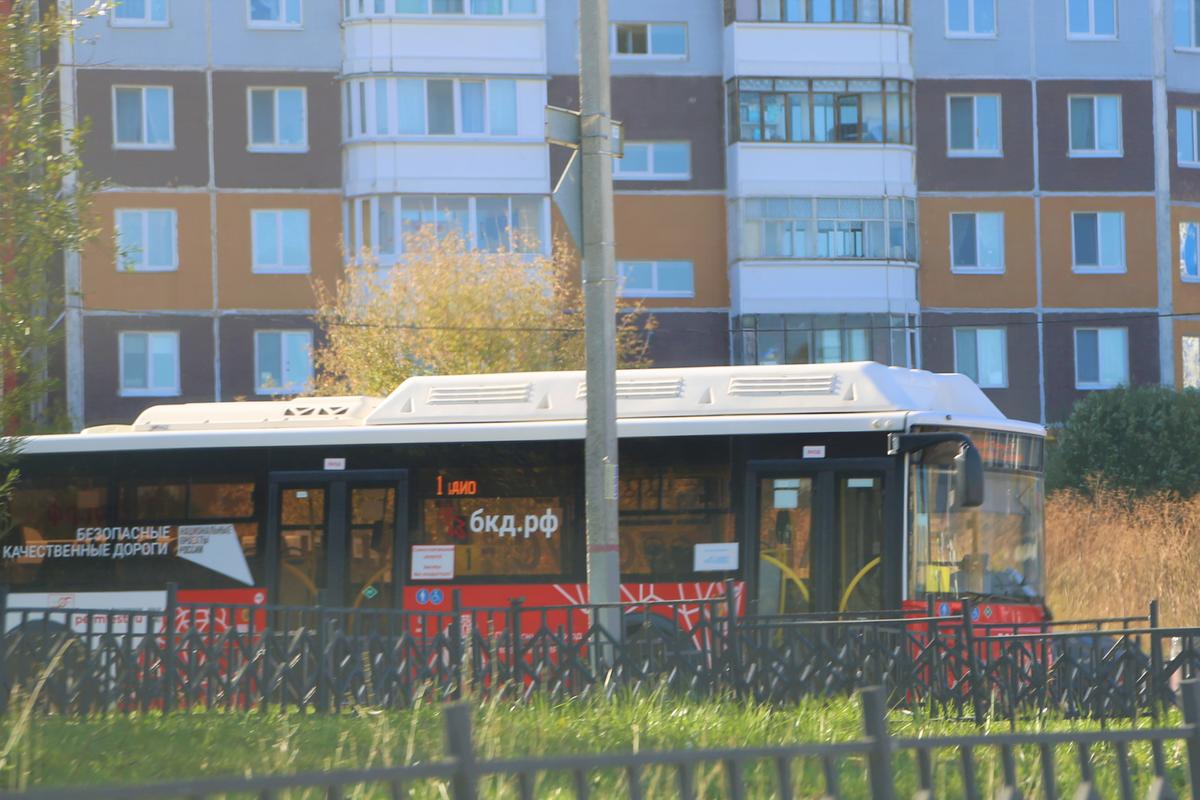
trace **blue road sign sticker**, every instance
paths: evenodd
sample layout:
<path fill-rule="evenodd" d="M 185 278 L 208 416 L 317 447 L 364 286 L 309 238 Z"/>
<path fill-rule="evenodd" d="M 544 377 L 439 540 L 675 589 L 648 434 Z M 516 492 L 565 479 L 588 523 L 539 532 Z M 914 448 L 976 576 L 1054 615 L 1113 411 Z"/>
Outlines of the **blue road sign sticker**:
<path fill-rule="evenodd" d="M 971 614 L 971 619 L 976 622 L 980 616 L 980 611 L 977 607 L 972 609 Z"/>
<path fill-rule="evenodd" d="M 416 600 L 418 604 L 423 605 L 428 604 L 430 597 L 430 592 L 426 589 L 420 589 L 416 594 Z"/>
<path fill-rule="evenodd" d="M 938 612 L 939 616 L 950 616 L 950 607 L 949 603 L 944 602 L 939 605 Z"/>
<path fill-rule="evenodd" d="M 433 589 L 429 594 L 429 600 L 431 604 L 440 605 L 444 600 L 444 594 L 442 590 L 438 589 Z"/>

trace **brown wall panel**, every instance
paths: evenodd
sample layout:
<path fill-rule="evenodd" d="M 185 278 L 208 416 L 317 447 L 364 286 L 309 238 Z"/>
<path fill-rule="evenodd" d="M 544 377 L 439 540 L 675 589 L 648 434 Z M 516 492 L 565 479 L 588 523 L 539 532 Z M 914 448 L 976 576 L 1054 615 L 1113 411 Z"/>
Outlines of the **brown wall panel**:
<path fill-rule="evenodd" d="M 959 327 L 1006 327 L 1008 388 L 984 389 L 985 393 L 1008 418 L 1040 422 L 1039 365 L 1036 314 L 973 313 L 969 314 L 944 314 L 926 311 L 922 315 L 921 343 L 924 368 L 934 372 L 954 372 L 954 328 Z"/>
<path fill-rule="evenodd" d="M 1171 194 L 1175 200 L 1200 201 L 1200 168 L 1180 166 L 1178 157 L 1177 120 L 1176 111 L 1180 107 L 1200 108 L 1200 94 L 1193 94 L 1177 92 L 1171 92 L 1168 97 L 1169 109 L 1168 126 L 1170 146 L 1171 184 Z"/>
<path fill-rule="evenodd" d="M 726 253 L 726 198 L 720 195 L 618 195 L 615 200 L 616 234 L 616 256 L 618 260 L 690 260 L 694 263 L 695 299 L 646 299 L 647 308 L 693 306 L 726 308 L 730 305 Z"/>
<path fill-rule="evenodd" d="M 311 317 L 291 315 L 232 315 L 222 317 L 220 322 L 221 374 L 223 400 L 242 400 L 271 399 L 255 393 L 254 357 L 254 332 L 261 330 L 315 330 L 315 325 Z"/>
<path fill-rule="evenodd" d="M 197 193 L 118 192 L 96 194 L 91 207 L 101 233 L 85 247 L 81 258 L 83 303 L 85 308 L 116 310 L 198 310 L 212 308 L 211 232 L 208 195 Z M 174 209 L 177 220 L 179 266 L 174 272 L 135 272 L 118 268 L 115 235 L 115 216 L 117 209 Z"/>
<path fill-rule="evenodd" d="M 1178 226 L 1182 223 L 1200 223 L 1200 207 L 1174 206 L 1172 210 L 1172 220 L 1170 232 L 1171 240 L 1171 268 L 1174 276 L 1173 309 L 1176 313 L 1200 313 L 1200 281 L 1193 280 L 1183 281 L 1180 265 L 1180 255 L 1181 243 Z"/>
<path fill-rule="evenodd" d="M 1150 81 L 1043 81 L 1037 83 L 1040 186 L 1045 191 L 1154 191 L 1154 147 L 1151 133 L 1152 107 L 1152 86 Z M 1068 97 L 1076 94 L 1121 95 L 1123 156 L 1111 158 L 1069 158 L 1070 137 Z"/>
<path fill-rule="evenodd" d="M 306 309 L 314 306 L 313 281 L 319 281 L 332 288 L 342 270 L 341 233 L 342 214 L 340 197 L 335 195 L 261 194 L 221 194 L 217 199 L 218 260 L 219 268 L 219 300 L 221 308 Z M 253 273 L 252 268 L 251 210 L 260 209 L 292 209 L 302 208 L 310 210 L 310 246 L 311 274 L 283 275 Z"/>
<path fill-rule="evenodd" d="M 1135 308 L 1156 306 L 1158 301 L 1156 255 L 1155 202 L 1153 197 L 1044 197 L 1042 201 L 1041 237 L 1043 252 L 1043 304 L 1048 307 L 1106 307 Z M 1118 274 L 1079 274 L 1072 271 L 1072 236 L 1071 213 L 1086 211 L 1123 211 L 1125 216 L 1126 272 Z"/>
<path fill-rule="evenodd" d="M 1019 80 L 936 80 L 922 79 L 916 83 L 916 113 L 919 136 L 917 140 L 917 178 L 922 191 L 1031 191 L 1033 187 L 1033 171 L 1032 91 L 1030 82 Z M 948 156 L 947 97 L 952 94 L 989 94 L 1001 96 L 1001 147 L 1004 157 L 972 158 Z"/>
<path fill-rule="evenodd" d="M 254 188 L 338 188 L 341 182 L 340 121 L 341 115 L 337 78 L 333 73 L 216 71 L 213 75 L 215 168 L 217 185 L 221 187 Z M 248 151 L 248 91 L 249 87 L 302 87 L 306 88 L 308 151 L 301 153 L 257 153 Z"/>
<path fill-rule="evenodd" d="M 921 305 L 932 307 L 1029 308 L 1036 305 L 1036 239 L 1034 233 L 1034 205 L 1031 198 L 1013 197 L 968 198 L 948 197 L 921 197 L 920 202 L 921 267 L 919 271 Z M 1005 273 L 1000 275 L 972 275 L 952 272 L 950 256 L 950 214 L 954 212 L 998 212 L 1005 213 Z"/>
<path fill-rule="evenodd" d="M 1151 314 L 1085 314 L 1046 314 L 1044 318 L 1045 378 L 1047 420 L 1052 423 L 1065 421 L 1075 404 L 1091 392 L 1075 389 L 1074 352 L 1074 331 L 1076 327 L 1128 327 L 1129 368 L 1131 382 L 1136 385 L 1157 383 L 1159 379 L 1158 317 Z"/>
<path fill-rule="evenodd" d="M 688 181 L 617 181 L 618 190 L 721 190 L 725 187 L 724 85 L 720 77 L 685 77 L 632 76 L 612 78 L 613 118 L 625 122 L 625 138 L 630 141 L 690 141 L 692 146 L 692 179 Z M 548 101 L 551 105 L 574 109 L 579 107 L 578 79 L 570 76 L 554 76 L 548 83 Z M 570 155 L 568 151 L 557 147 L 552 150 L 552 175 L 557 179 Z"/>
<path fill-rule="evenodd" d="M 80 118 L 88 120 L 90 127 L 83 149 L 83 160 L 91 176 L 127 186 L 205 186 L 208 182 L 208 154 L 207 139 L 208 125 L 206 80 L 203 72 L 139 70 L 80 69 L 77 74 L 77 89 Z M 173 112 L 174 150 L 115 149 L 114 144 L 113 85 L 154 86 L 169 86 L 173 88 Z"/>
<path fill-rule="evenodd" d="M 210 401 L 214 400 L 213 339 L 211 318 L 196 316 L 86 316 L 84 322 L 84 379 L 85 425 L 132 422 L 141 411 L 152 405 Z M 118 334 L 122 331 L 175 331 L 179 333 L 181 395 L 170 397 L 120 397 L 119 392 L 119 349 Z"/>

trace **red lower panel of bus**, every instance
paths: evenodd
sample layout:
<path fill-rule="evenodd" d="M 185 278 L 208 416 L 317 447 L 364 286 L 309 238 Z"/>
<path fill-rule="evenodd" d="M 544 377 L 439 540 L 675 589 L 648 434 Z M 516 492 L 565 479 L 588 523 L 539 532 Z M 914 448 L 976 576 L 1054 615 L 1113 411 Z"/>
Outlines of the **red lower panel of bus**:
<path fill-rule="evenodd" d="M 1020 630 L 1021 626 L 1037 626 L 1048 619 L 1045 608 L 1041 603 L 1008 603 L 986 602 L 977 604 L 972 608 L 972 621 L 983 626 L 1005 626 L 1012 625 L 1015 629 L 995 631 L 995 633 L 1018 633 L 1039 631 L 1041 627 L 1034 627 L 1028 631 Z M 963 605 L 961 601 L 946 600 L 934 602 L 934 614 L 943 617 L 962 615 Z M 920 601 L 904 601 L 902 606 L 904 611 L 916 616 L 925 616 L 929 610 L 928 604 Z"/>

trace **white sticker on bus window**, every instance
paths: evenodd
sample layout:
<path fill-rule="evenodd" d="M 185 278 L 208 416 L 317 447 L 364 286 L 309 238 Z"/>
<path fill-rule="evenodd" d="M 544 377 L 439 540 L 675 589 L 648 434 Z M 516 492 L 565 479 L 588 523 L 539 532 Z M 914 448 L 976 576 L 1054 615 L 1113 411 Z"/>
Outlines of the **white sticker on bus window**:
<path fill-rule="evenodd" d="M 822 445 L 817 445 L 813 446 L 803 446 L 803 459 L 824 459 L 826 456 L 826 446 Z"/>
<path fill-rule="evenodd" d="M 411 580 L 450 580 L 454 578 L 455 568 L 455 545 L 414 545 L 411 549 Z"/>
<path fill-rule="evenodd" d="M 217 524 L 213 525 L 182 525 L 178 527 L 177 554 L 179 558 L 199 565 L 250 586 L 254 584 L 238 534 L 232 524 Z"/>
<path fill-rule="evenodd" d="M 846 482 L 846 487 L 853 489 L 861 489 L 865 488 L 869 489 L 875 487 L 875 479 L 871 478 L 849 478 Z"/>
<path fill-rule="evenodd" d="M 738 543 L 703 543 L 694 545 L 694 563 L 693 570 L 697 572 L 730 571 L 738 569 Z"/>
<path fill-rule="evenodd" d="M 341 471 L 346 469 L 346 458 L 324 458 L 324 469 L 328 471 Z"/>
<path fill-rule="evenodd" d="M 795 489 L 775 489 L 774 494 L 773 507 L 776 509 L 795 509 L 799 507 L 799 491 Z"/>

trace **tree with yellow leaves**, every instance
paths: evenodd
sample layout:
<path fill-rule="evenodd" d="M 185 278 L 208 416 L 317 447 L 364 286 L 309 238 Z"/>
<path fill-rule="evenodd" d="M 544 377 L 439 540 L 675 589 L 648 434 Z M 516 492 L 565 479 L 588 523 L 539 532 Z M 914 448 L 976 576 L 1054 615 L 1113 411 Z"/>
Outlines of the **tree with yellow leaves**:
<path fill-rule="evenodd" d="M 317 285 L 317 321 L 321 330 L 314 348 L 317 393 L 385 395 L 410 376 L 580 369 L 584 366 L 583 296 L 578 283 L 579 263 L 574 250 L 562 240 L 555 241 L 551 256 L 515 242 L 511 250 L 492 252 L 472 249 L 457 232 L 438 236 L 431 227 L 405 236 L 404 253 L 391 268 L 380 268 L 369 256 L 350 266 L 334 288 Z M 650 366 L 647 343 L 655 322 L 637 306 L 622 313 L 618 321 L 618 362 L 625 368 Z"/>

